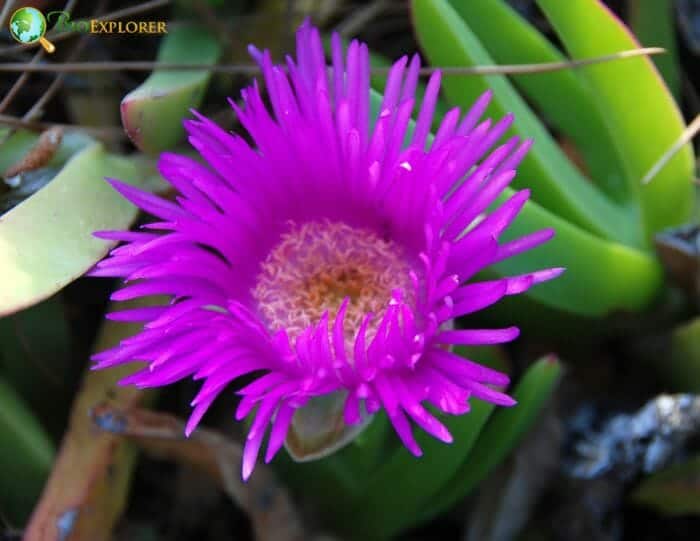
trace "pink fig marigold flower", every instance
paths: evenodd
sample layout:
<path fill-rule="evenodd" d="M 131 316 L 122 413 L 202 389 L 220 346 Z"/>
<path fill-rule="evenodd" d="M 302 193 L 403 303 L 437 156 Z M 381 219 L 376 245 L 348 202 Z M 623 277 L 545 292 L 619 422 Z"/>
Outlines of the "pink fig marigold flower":
<path fill-rule="evenodd" d="M 129 284 L 111 295 L 115 301 L 154 295 L 170 295 L 170 304 L 120 311 L 107 315 L 112 320 L 145 322 L 143 331 L 93 358 L 100 369 L 138 360 L 149 364 L 121 382 L 142 387 L 163 386 L 188 377 L 204 381 L 185 431 L 190 434 L 219 393 L 233 382 L 247 375 L 235 417 L 240 420 L 256 410 L 245 445 L 242 476 L 250 477 L 267 429 L 272 425 L 265 460 L 269 462 L 284 443 L 296 412 L 318 397 L 341 397 L 344 423 L 355 426 L 383 407 L 403 444 L 416 456 L 422 453 L 413 435 L 411 422 L 448 444 L 452 438 L 446 427 L 424 407 L 425 403 L 454 416 L 468 412 L 470 396 L 508 407 L 515 402 L 496 388 L 507 385 L 508 376 L 451 353 L 451 346 L 507 343 L 518 336 L 518 328 L 454 330 L 451 322 L 560 274 L 561 268 L 477 283 L 468 281 L 481 269 L 546 242 L 554 232 L 546 229 L 500 245 L 498 239 L 528 200 L 529 191 L 520 191 L 485 214 L 514 177 L 516 167 L 532 143 L 515 137 L 488 153 L 512 122 L 510 114 L 494 125 L 480 119 L 491 97 L 487 92 L 464 117 L 457 108 L 447 112 L 433 140 L 429 137 L 441 74 L 432 74 L 412 134 L 409 128 L 419 70 L 418 57 L 400 59 L 391 69 L 379 114 L 371 119 L 368 46 L 353 40 L 345 54 L 338 35 L 333 36 L 331 69 L 326 66 L 318 30 L 306 23 L 297 32 L 297 59 L 288 58 L 286 67 L 273 65 L 269 53 L 250 48 L 261 67 L 273 111 L 267 109 L 256 83 L 242 92 L 243 107 L 230 103 L 253 142 L 225 131 L 203 116 L 184 122 L 191 142 L 206 163 L 166 152 L 159 161 L 160 172 L 180 194 L 173 203 L 112 179 L 110 184 L 132 203 L 160 219 L 137 232 L 113 231 L 95 233 L 102 238 L 124 242 L 92 271 L 93 276 L 123 277 Z"/>

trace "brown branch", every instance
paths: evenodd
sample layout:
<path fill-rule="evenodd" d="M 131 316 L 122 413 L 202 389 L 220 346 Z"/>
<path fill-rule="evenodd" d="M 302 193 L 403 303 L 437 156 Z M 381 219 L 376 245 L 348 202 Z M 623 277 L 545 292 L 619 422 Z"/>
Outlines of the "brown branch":
<path fill-rule="evenodd" d="M 10 104 L 14 99 L 29 78 L 30 76 L 30 71 L 24 70 L 0 102 L 0 112 L 3 112 Z M 29 63 L 32 65 L 37 64 L 43 57 L 44 53 L 44 49 L 40 47 L 39 48 Z"/>
<path fill-rule="evenodd" d="M 60 64 L 46 64 L 34 65 L 26 63 L 8 63 L 0 64 L 0 72 L 22 71 L 43 72 L 90 72 L 123 70 L 128 71 L 142 71 L 163 70 L 170 71 L 193 70 L 202 70 L 220 73 L 243 74 L 255 74 L 260 71 L 257 65 L 234 64 L 230 65 L 212 65 L 134 61 L 119 61 L 115 62 L 68 62 Z M 664 53 L 665 49 L 654 47 L 623 51 L 593 58 L 536 64 L 490 65 L 467 67 L 450 66 L 422 68 L 420 73 L 424 75 L 439 71 L 446 75 L 530 74 L 532 74 L 579 68 L 594 64 Z M 390 68 L 373 68 L 372 73 L 387 73 Z"/>

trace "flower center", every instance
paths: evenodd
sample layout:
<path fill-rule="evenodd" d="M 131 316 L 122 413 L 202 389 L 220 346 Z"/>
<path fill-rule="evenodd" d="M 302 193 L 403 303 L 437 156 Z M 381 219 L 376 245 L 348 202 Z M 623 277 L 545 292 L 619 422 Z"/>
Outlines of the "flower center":
<path fill-rule="evenodd" d="M 411 302 L 413 291 L 409 276 L 409 266 L 400 247 L 393 242 L 382 239 L 370 229 L 354 228 L 342 222 L 309 222 L 299 225 L 292 223 L 289 231 L 281 236 L 281 240 L 271 251 L 262 264 L 253 292 L 259 311 L 273 331 L 286 329 L 290 338 L 294 338 L 311 324 L 316 323 L 327 311 L 331 327 L 344 298 L 350 298 L 344 320 L 345 344 L 351 344 L 367 312 L 373 312 L 374 316 L 368 328 L 368 338 L 372 336 L 395 290 L 402 290 L 405 300 Z"/>

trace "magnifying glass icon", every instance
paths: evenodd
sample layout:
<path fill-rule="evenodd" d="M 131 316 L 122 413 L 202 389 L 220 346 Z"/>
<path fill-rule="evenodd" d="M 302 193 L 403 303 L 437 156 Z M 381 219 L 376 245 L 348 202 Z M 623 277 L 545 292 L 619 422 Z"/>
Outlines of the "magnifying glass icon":
<path fill-rule="evenodd" d="M 37 9 L 33 7 L 23 7 L 16 10 L 10 18 L 9 27 L 10 33 L 15 40 L 26 45 L 33 44 L 38 42 L 44 48 L 47 53 L 52 53 L 56 50 L 54 44 L 47 40 L 44 36 L 47 30 L 47 23 L 43 14 Z"/>

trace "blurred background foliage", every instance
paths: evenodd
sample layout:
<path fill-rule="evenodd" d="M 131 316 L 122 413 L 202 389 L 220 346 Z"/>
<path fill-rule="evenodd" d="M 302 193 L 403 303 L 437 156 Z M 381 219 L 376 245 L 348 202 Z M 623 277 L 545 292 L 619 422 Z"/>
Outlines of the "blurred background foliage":
<path fill-rule="evenodd" d="M 365 0 L 298 0 L 11 1 L 0 6 L 0 356 L 0 538 L 40 540 L 159 539 L 357 539 L 689 539 L 700 524 L 697 444 L 674 439 L 669 471 L 621 474 L 612 467 L 605 478 L 573 479 L 565 467 L 583 448 L 575 434 L 583 411 L 594 411 L 589 432 L 617 413 L 632 411 L 660 392 L 700 391 L 700 276 L 696 170 L 692 141 L 700 110 L 698 56 L 700 52 L 700 3 L 692 0 Z M 488 88 L 494 93 L 486 115 L 496 121 L 511 111 L 516 121 L 505 135 L 536 140 L 519 169 L 515 187 L 530 187 L 533 195 L 509 233 L 509 239 L 549 226 L 558 231 L 554 241 L 494 267 L 492 274 L 515 274 L 549 266 L 567 266 L 566 275 L 461 323 L 516 322 L 525 329 L 524 337 L 506 348 L 483 348 L 462 354 L 512 373 L 518 407 L 500 411 L 476 401 L 469 415 L 445 420 L 456 439 L 450 447 L 427 437 L 420 441 L 425 455 L 418 461 L 402 448 L 381 414 L 349 447 L 320 461 L 298 464 L 282 455 L 244 486 L 238 477 L 241 431 L 230 419 L 234 392 L 219 400 L 194 438 L 183 440 L 179 418 L 186 416 L 195 386 L 187 382 L 156 394 L 116 387 L 121 371 L 88 372 L 88 354 L 117 342 L 135 329 L 102 320 L 113 281 L 80 278 L 110 247 L 89 235 L 92 230 L 128 227 L 144 219 L 101 179 L 108 175 L 171 197 L 154 166 L 159 151 L 188 152 L 180 122 L 194 107 L 230 130 L 240 129 L 226 102 L 257 74 L 246 51 L 247 43 L 269 48 L 276 59 L 293 49 L 293 30 L 308 16 L 326 32 L 337 29 L 344 39 L 359 37 L 371 45 L 375 103 L 386 82 L 385 68 L 400 55 L 420 51 L 426 65 L 462 69 L 445 73 L 436 122 L 454 106 L 466 108 Z M 52 28 L 47 36 L 58 48 L 53 55 L 14 43 L 5 28 L 10 13 L 23 5 L 68 12 L 72 21 L 95 19 L 168 21 L 168 35 L 92 35 Z M 660 46 L 666 53 L 620 59 L 619 52 Z M 187 64 L 191 69 L 159 69 L 151 63 Z M 468 71 L 475 66 L 502 66 L 487 73 Z"/>

